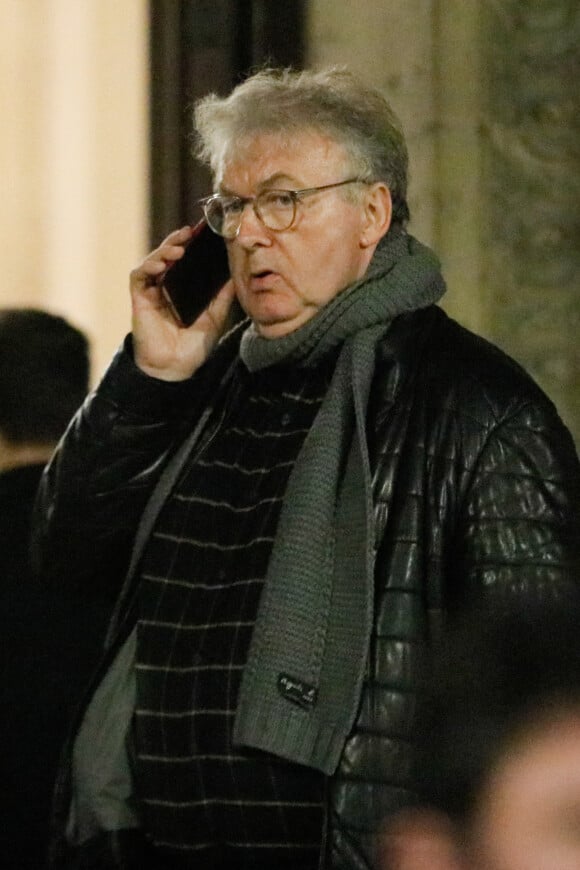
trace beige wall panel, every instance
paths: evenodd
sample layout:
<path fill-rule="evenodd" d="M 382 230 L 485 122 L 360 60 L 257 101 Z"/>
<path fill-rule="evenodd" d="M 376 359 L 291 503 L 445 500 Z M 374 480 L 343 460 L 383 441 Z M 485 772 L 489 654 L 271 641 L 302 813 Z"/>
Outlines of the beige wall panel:
<path fill-rule="evenodd" d="M 436 32 L 435 88 L 436 92 L 437 159 L 435 165 L 437 194 L 435 244 L 443 265 L 448 288 L 444 303 L 446 310 L 471 329 L 485 334 L 489 327 L 489 312 L 482 287 L 483 263 L 483 230 L 486 219 L 486 193 L 482 185 L 482 77 L 480 4 L 474 0 L 438 0 L 435 24 Z"/>
<path fill-rule="evenodd" d="M 36 13 L 43 10 L 40 3 L 21 2 L 17 0 L 4 0 L 0 5 L 0 105 L 3 121 L 0 139 L 0 260 L 2 264 L 2 280 L 0 284 L 0 304 L 34 303 L 42 295 L 39 284 L 41 255 L 36 253 L 38 244 L 42 245 L 42 221 L 40 211 L 42 180 L 42 80 L 45 63 L 46 44 L 43 29 L 43 16 Z"/>
<path fill-rule="evenodd" d="M 148 92 L 147 45 L 147 0 L 1 0 L 0 5 L 0 64 L 3 117 L 12 119 L 4 127 L 0 156 L 3 191 L 0 230 L 5 279 L 0 289 L 0 305 L 38 305 L 63 314 L 88 332 L 93 344 L 94 373 L 97 378 L 129 326 L 127 287 L 128 270 L 145 254 L 147 244 L 148 148 L 147 107 Z"/>
<path fill-rule="evenodd" d="M 312 66 L 344 64 L 382 91 L 402 121 L 409 147 L 411 164 L 409 199 L 412 216 L 411 229 L 426 242 L 433 242 L 435 197 L 434 185 L 435 135 L 433 54 L 434 50 L 433 0 L 365 0 L 356 4 L 345 0 L 312 0 L 308 5 L 307 32 L 307 61 Z"/>

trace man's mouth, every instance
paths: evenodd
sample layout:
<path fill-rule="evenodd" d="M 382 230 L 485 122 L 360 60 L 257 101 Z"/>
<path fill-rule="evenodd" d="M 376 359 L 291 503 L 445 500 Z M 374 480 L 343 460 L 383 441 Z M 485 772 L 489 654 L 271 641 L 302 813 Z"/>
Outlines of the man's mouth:
<path fill-rule="evenodd" d="M 277 274 L 271 270 L 266 269 L 254 271 L 250 274 L 250 279 L 249 284 L 252 289 L 267 289 L 275 278 L 276 278 Z"/>

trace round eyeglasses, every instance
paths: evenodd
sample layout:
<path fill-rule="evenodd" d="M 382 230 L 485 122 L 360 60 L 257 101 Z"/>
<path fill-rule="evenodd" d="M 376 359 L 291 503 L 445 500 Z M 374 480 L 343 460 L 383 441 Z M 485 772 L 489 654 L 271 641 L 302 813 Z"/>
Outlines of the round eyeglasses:
<path fill-rule="evenodd" d="M 369 180 L 354 177 L 339 182 L 298 190 L 276 189 L 267 189 L 252 197 L 243 197 L 218 193 L 199 200 L 209 227 L 217 234 L 229 240 L 233 239 L 238 235 L 245 206 L 250 204 L 261 223 L 269 229 L 278 232 L 289 229 L 295 221 L 298 202 L 304 197 L 323 191 L 353 183 L 369 184 Z"/>

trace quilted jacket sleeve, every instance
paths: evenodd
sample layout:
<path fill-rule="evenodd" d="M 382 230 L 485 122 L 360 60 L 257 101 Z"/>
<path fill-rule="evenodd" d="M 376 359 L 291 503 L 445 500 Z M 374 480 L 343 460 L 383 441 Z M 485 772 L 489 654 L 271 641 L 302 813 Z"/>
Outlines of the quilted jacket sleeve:
<path fill-rule="evenodd" d="M 449 565 L 453 588 L 446 591 L 454 595 L 456 605 L 460 605 L 463 598 L 480 591 L 497 599 L 516 595 L 524 600 L 565 595 L 570 586 L 580 584 L 580 471 L 573 441 L 550 402 L 543 397 L 515 403 L 493 424 L 477 451 L 457 507 L 457 523 L 453 540 L 453 558 Z"/>
<path fill-rule="evenodd" d="M 196 388 L 194 381 L 167 383 L 145 376 L 135 365 L 127 349 L 122 349 L 116 356 L 96 391 L 90 395 L 71 423 L 46 470 L 41 481 L 35 512 L 33 551 L 35 563 L 43 581 L 68 584 L 77 591 L 86 583 L 100 584 L 102 593 L 112 601 L 116 596 L 128 562 L 132 540 L 145 503 L 162 470 L 168 454 L 183 430 L 185 414 L 195 404 Z"/>

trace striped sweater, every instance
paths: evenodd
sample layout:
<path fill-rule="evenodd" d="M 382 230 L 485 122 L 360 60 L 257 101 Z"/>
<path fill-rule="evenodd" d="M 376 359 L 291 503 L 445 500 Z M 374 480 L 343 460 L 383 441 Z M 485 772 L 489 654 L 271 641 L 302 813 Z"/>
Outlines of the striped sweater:
<path fill-rule="evenodd" d="M 242 750 L 232 745 L 232 729 L 238 692 L 288 476 L 329 384 L 335 356 L 314 368 L 275 366 L 250 374 L 240 362 L 227 394 L 213 411 L 220 421 L 216 433 L 200 451 L 194 450 L 161 514 L 142 562 L 137 656 L 136 773 L 146 825 L 159 849 L 170 854 L 209 855 L 226 845 L 255 865 L 316 866 L 321 840 L 323 778 L 321 774 L 251 750 Z"/>

